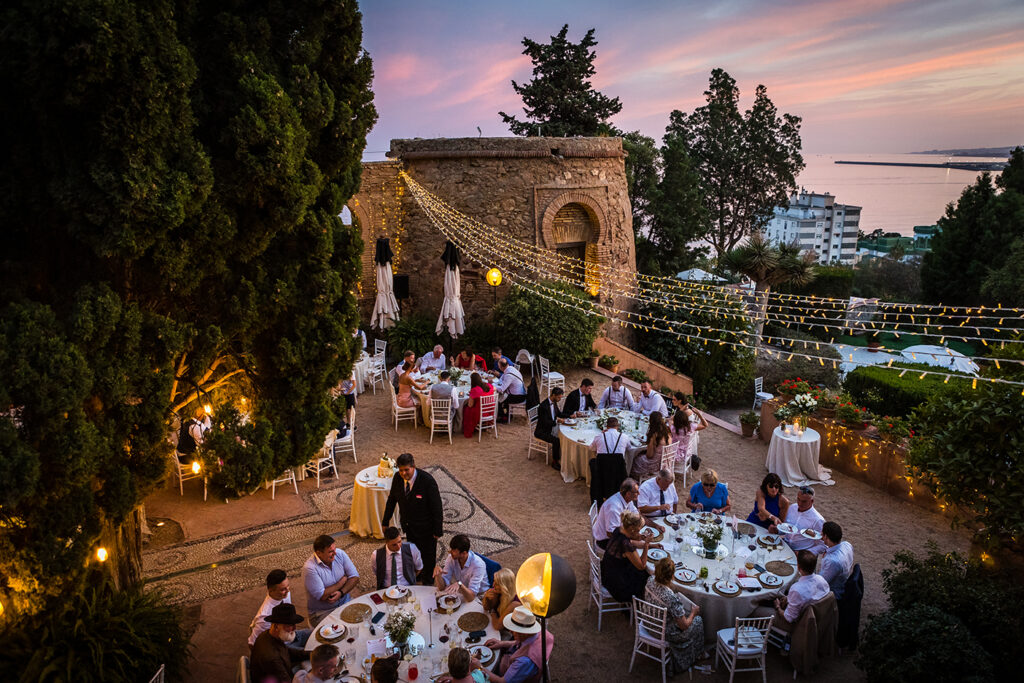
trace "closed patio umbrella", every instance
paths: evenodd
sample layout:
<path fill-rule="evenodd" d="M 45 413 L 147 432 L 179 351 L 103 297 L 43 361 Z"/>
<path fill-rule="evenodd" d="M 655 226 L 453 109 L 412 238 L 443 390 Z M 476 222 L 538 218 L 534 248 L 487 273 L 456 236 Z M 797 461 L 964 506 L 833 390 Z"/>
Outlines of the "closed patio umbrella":
<path fill-rule="evenodd" d="M 446 265 L 444 281 L 444 300 L 436 328 L 436 334 L 440 334 L 446 326 L 451 337 L 455 338 L 464 333 L 464 311 L 461 299 L 461 286 L 458 248 L 449 240 L 441 257 Z"/>
<path fill-rule="evenodd" d="M 392 327 L 399 318 L 399 308 L 393 292 L 393 276 L 391 266 L 393 255 L 388 238 L 379 238 L 376 243 L 375 257 L 377 294 L 371 320 L 371 325 L 382 330 Z"/>

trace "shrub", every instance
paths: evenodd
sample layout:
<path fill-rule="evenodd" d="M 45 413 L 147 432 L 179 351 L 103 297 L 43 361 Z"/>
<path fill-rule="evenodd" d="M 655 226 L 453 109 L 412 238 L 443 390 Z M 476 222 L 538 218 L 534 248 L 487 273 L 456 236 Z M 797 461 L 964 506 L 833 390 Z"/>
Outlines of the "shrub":
<path fill-rule="evenodd" d="M 46 681 L 117 682 L 133 683 L 150 678 L 163 663 L 167 666 L 167 680 L 181 680 L 185 675 L 191 647 L 188 634 L 183 629 L 179 610 L 166 604 L 161 595 L 144 591 L 140 584 L 117 590 L 106 581 L 99 585 L 56 599 L 42 612 L 8 621 L 0 636 L 0 680 L 24 682 Z"/>
<path fill-rule="evenodd" d="M 898 442 L 915 434 L 908 421 L 898 417 L 884 416 L 875 419 L 874 421 L 881 437 L 886 440 Z"/>
<path fill-rule="evenodd" d="M 423 315 L 411 315 L 402 318 L 391 328 L 387 332 L 388 347 L 393 357 L 399 358 L 405 350 L 413 350 L 418 357 L 424 355 L 431 350 L 440 341 L 435 333 L 436 325 L 436 320 Z"/>
<path fill-rule="evenodd" d="M 494 313 L 502 346 L 512 349 L 524 348 L 549 359 L 554 366 L 582 365 L 588 357 L 604 318 L 598 315 L 588 297 L 579 288 L 559 283 L 543 283 L 553 294 L 545 290 L 546 298 L 527 290 L 516 287 L 499 303 Z"/>
<path fill-rule="evenodd" d="M 600 357 L 598 363 L 600 367 L 610 370 L 613 367 L 619 364 L 619 360 L 615 356 L 606 354 Z"/>
<path fill-rule="evenodd" d="M 832 346 L 825 344 L 813 336 L 794 329 L 768 324 L 765 329 L 766 335 L 807 341 L 811 343 L 806 347 L 800 342 L 788 343 L 784 345 L 776 339 L 772 340 L 773 349 L 789 352 L 805 353 L 826 358 L 823 365 L 817 360 L 795 355 L 787 361 L 788 355 L 779 358 L 777 353 L 770 356 L 766 353 L 759 354 L 757 360 L 757 375 L 764 377 L 765 387 L 774 387 L 784 379 L 798 376 L 803 378 L 811 384 L 829 387 L 838 387 L 840 383 L 838 364 L 841 359 L 839 354 Z M 837 362 L 835 368 L 829 360 Z"/>
<path fill-rule="evenodd" d="M 760 418 L 759 414 L 753 411 L 747 411 L 739 415 L 739 420 L 740 424 L 751 425 L 758 425 Z"/>
<path fill-rule="evenodd" d="M 639 383 L 650 381 L 649 377 L 644 371 L 633 368 L 628 368 L 620 373 L 621 375 Z"/>
<path fill-rule="evenodd" d="M 799 377 L 794 378 L 788 378 L 779 383 L 776 387 L 776 391 L 781 394 L 794 396 L 811 392 L 811 384 Z"/>
<path fill-rule="evenodd" d="M 913 409 L 926 402 L 931 395 L 944 388 L 943 377 L 935 375 L 927 375 L 922 379 L 919 374 L 923 370 L 936 370 L 935 367 L 922 364 L 894 363 L 893 367 L 905 368 L 909 371 L 901 378 L 899 372 L 875 366 L 860 367 L 849 373 L 843 383 L 843 387 L 857 403 L 862 404 L 874 413 L 902 417 L 908 416 Z"/>
<path fill-rule="evenodd" d="M 233 407 L 225 406 L 215 414 L 212 428 L 205 435 L 204 442 L 199 451 L 203 466 L 208 476 L 208 484 L 218 496 L 239 496 L 249 493 L 270 478 L 278 475 L 288 466 L 299 464 L 280 460 L 280 454 L 288 453 L 287 438 L 274 432 L 269 421 L 256 418 L 243 424 L 243 416 Z"/>
<path fill-rule="evenodd" d="M 855 429 L 859 429 L 866 428 L 870 424 L 872 417 L 869 411 L 865 408 L 854 404 L 850 402 L 841 402 L 837 404 L 835 417 L 849 427 Z"/>

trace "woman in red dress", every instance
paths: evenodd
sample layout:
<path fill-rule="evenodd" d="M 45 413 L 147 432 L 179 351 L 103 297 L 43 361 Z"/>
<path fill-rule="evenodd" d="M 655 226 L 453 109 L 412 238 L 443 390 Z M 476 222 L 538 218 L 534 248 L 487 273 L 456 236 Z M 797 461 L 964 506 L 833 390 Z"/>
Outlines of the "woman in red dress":
<path fill-rule="evenodd" d="M 456 356 L 453 363 L 456 368 L 467 370 L 471 372 L 476 371 L 481 371 L 486 372 L 487 368 L 486 364 L 482 356 L 476 354 L 469 348 L 465 348 Z"/>
<path fill-rule="evenodd" d="M 466 438 L 471 438 L 476 430 L 480 417 L 480 397 L 494 393 L 493 387 L 489 384 L 483 381 L 479 373 L 473 372 L 471 376 L 471 388 L 464 408 L 462 421 L 463 423 L 463 433 Z"/>

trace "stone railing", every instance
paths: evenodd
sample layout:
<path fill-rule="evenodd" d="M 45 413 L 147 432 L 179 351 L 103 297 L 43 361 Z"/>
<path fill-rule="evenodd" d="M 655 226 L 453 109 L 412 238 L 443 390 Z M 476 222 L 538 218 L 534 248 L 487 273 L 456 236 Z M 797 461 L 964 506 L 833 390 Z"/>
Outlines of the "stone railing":
<path fill-rule="evenodd" d="M 604 337 L 600 337 L 594 341 L 594 346 L 601 355 L 610 355 L 615 357 L 620 361 L 619 375 L 623 369 L 632 368 L 643 371 L 650 379 L 654 390 L 658 391 L 664 386 L 670 388 L 672 392 L 679 391 L 688 395 L 693 395 L 693 382 L 691 378 L 676 372 L 661 364 L 621 344 Z"/>
<path fill-rule="evenodd" d="M 924 485 L 908 474 L 905 461 L 906 451 L 905 447 L 883 440 L 866 436 L 863 431 L 851 429 L 834 419 L 814 416 L 809 419 L 809 426 L 821 434 L 820 463 L 826 467 L 836 469 L 848 476 L 860 480 L 897 498 L 902 499 L 933 511 L 942 512 L 944 508 Z M 779 423 L 773 416 L 773 412 L 783 403 L 779 398 L 762 403 L 760 429 L 761 437 L 767 442 L 772 438 L 772 433 Z"/>

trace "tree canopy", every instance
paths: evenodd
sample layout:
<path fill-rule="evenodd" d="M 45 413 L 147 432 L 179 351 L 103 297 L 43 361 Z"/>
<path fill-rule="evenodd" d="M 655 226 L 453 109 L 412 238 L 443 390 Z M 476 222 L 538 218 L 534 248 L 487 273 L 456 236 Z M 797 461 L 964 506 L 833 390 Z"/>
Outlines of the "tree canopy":
<path fill-rule="evenodd" d="M 337 215 L 358 186 L 365 135 L 377 117 L 372 103 L 370 58 L 361 50 L 361 17 L 352 2 L 307 0 L 245 7 L 225 2 L 196 3 L 69 0 L 59 6 L 23 0 L 5 8 L 1 68 L 8 93 L 1 104 L 3 148 L 0 251 L 0 577 L 4 605 L 28 613 L 75 584 L 103 528 L 118 525 L 168 470 L 170 420 L 205 403 L 213 404 L 215 421 L 243 396 L 252 420 L 277 447 L 267 472 L 303 461 L 320 445 L 333 417 L 327 390 L 352 367 L 359 238 Z"/>
<path fill-rule="evenodd" d="M 753 106 L 741 115 L 739 108 L 739 91 L 733 78 L 721 68 L 712 71 L 705 95 L 707 103 L 688 114 L 678 110 L 671 112 L 663 149 L 672 152 L 673 160 L 665 159 L 664 168 L 668 178 L 673 163 L 692 168 L 709 222 L 704 226 L 695 221 L 690 231 L 701 228 L 707 231 L 701 236 L 721 256 L 734 247 L 746 236 L 763 227 L 772 216 L 775 207 L 785 206 L 789 195 L 796 186 L 796 176 L 804 168 L 799 131 L 801 118 L 790 114 L 779 115 L 763 84 L 757 87 Z M 676 211 L 682 215 L 691 215 L 691 193 L 680 186 L 675 192 L 680 205 Z M 672 204 L 665 203 L 662 212 L 672 211 Z M 689 174 L 681 171 L 680 176 L 685 179 Z"/>
<path fill-rule="evenodd" d="M 522 97 L 526 116 L 523 121 L 502 111 L 498 113 L 514 135 L 559 137 L 566 136 L 595 136 L 609 131 L 609 119 L 620 111 L 622 106 L 618 98 L 609 98 L 593 88 L 589 80 L 595 73 L 594 61 L 596 53 L 593 49 L 597 44 L 593 29 L 588 30 L 580 42 L 575 43 L 567 38 L 568 28 L 568 23 L 547 43 L 540 43 L 524 37 L 522 43 L 525 47 L 523 53 L 533 61 L 533 80 L 521 85 L 512 80 L 513 90 Z"/>

